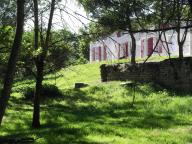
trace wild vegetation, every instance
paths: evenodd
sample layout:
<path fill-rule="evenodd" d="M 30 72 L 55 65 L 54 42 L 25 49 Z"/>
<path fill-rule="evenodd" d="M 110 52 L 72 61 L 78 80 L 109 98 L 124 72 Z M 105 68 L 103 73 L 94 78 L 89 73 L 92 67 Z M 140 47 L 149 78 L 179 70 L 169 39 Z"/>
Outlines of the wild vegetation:
<path fill-rule="evenodd" d="M 100 83 L 100 78 L 99 69 L 100 63 L 96 63 L 92 64 L 78 65 L 57 71 L 55 80 L 55 74 L 46 75 L 44 83 L 47 84 L 55 84 L 56 79 L 56 85 L 62 93 L 61 97 L 45 99 L 45 100 L 41 102 L 41 117 L 42 125 L 41 129 L 37 130 L 31 128 L 30 125 L 32 117 L 32 102 L 23 99 L 24 96 L 22 92 L 29 87 L 35 86 L 33 80 L 20 80 L 14 84 L 13 91 L 6 115 L 0 130 L 0 136 L 4 138 L 13 138 L 32 137 L 36 139 L 34 143 L 51 143 L 69 143 L 86 144 L 90 143 L 101 144 L 105 143 L 108 144 L 158 144 L 167 143 L 182 144 L 191 143 L 192 138 L 191 134 L 192 114 L 191 103 L 192 105 L 192 98 L 190 93 L 183 93 L 170 91 L 154 84 L 138 84 L 136 91 L 136 97 L 134 107 L 132 107 L 133 90 L 128 87 L 122 87 L 119 82 Z M 78 89 L 74 89 L 74 82 L 84 82 L 89 84 L 89 87 Z"/>
<path fill-rule="evenodd" d="M 122 60 L 117 62 L 130 62 L 134 65 L 137 61 L 142 61 L 135 58 L 136 46 L 134 34 L 140 32 L 159 32 L 159 39 L 156 45 L 162 40 L 162 37 L 167 30 L 166 25 L 178 33 L 179 57 L 182 61 L 183 55 L 183 46 L 187 36 L 187 32 L 191 27 L 192 5 L 191 1 L 143 0 L 118 1 L 114 0 L 107 1 L 87 0 L 78 0 L 79 4 L 83 6 L 88 14 L 87 20 L 92 21 L 89 25 L 79 30 L 79 33 L 72 33 L 68 28 L 64 26 L 60 29 L 53 29 L 53 19 L 55 11 L 66 11 L 66 6 L 61 7 L 61 0 L 2 0 L 0 3 L 0 111 L 0 143 L 19 143 L 20 138 L 31 138 L 37 143 L 55 143 L 104 144 L 117 144 L 172 143 L 177 144 L 192 143 L 191 128 L 192 120 L 191 97 L 192 93 L 184 93 L 167 90 L 155 84 L 143 84 L 139 83 L 136 88 L 136 96 L 135 103 L 132 105 L 133 93 L 132 88 L 120 86 L 121 82 L 101 83 L 99 67 L 102 63 L 85 64 L 89 61 L 89 42 L 104 37 L 114 31 L 127 31 L 130 35 L 132 40 L 131 59 Z M 88 88 L 74 89 L 74 82 L 84 82 L 89 84 Z M 27 20 L 32 20 L 33 26 L 29 29 L 24 29 Z M 71 10 L 73 14 L 65 12 L 72 17 L 79 15 L 75 11 Z M 155 46 L 152 52 L 145 61 L 149 60 L 156 48 Z M 167 53 L 170 58 L 169 49 L 167 45 Z M 181 29 L 186 30 L 182 36 Z M 114 63 L 114 61 L 102 62 L 105 63 Z M 150 60 L 158 60 L 155 57 Z M 77 19 L 82 23 L 84 24 L 81 19 Z M 155 29 L 150 29 L 152 25 Z M 168 46 L 168 41 L 164 41 Z M 159 59 L 165 59 L 161 56 Z"/>

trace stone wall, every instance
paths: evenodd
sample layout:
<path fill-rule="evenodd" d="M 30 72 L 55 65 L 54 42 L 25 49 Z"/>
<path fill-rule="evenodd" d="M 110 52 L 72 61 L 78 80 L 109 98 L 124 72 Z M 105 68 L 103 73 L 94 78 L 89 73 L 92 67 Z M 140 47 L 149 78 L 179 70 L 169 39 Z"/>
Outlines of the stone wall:
<path fill-rule="evenodd" d="M 169 59 L 159 62 L 149 62 L 144 64 L 140 63 L 133 66 L 129 63 L 122 63 L 110 65 L 105 65 L 105 64 L 101 66 L 101 78 L 103 82 L 119 80 L 124 81 L 130 80 L 134 81 L 145 82 L 154 82 L 166 87 L 174 89 L 188 91 L 192 91 L 192 57 L 188 57 L 181 60 L 180 60 L 176 58 L 168 60 Z"/>

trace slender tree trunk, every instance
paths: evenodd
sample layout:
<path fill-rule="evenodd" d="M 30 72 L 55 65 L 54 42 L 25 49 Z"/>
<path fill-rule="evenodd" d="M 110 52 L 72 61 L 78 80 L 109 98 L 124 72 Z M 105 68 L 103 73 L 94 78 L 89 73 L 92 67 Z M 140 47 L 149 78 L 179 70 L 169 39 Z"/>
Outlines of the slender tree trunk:
<path fill-rule="evenodd" d="M 44 63 L 47 53 L 49 45 L 50 35 L 52 24 L 53 16 L 55 8 L 55 0 L 52 0 L 51 5 L 50 18 L 49 16 L 48 28 L 46 33 L 46 37 L 45 44 L 43 44 L 43 48 L 42 53 L 36 60 L 37 75 L 36 78 L 36 89 L 34 98 L 34 109 L 33 118 L 33 122 L 32 124 L 33 128 L 39 128 L 40 126 L 40 99 L 42 88 L 43 76 L 45 75 L 43 74 L 44 68 Z M 36 1 L 38 0 L 33 0 Z"/>
<path fill-rule="evenodd" d="M 183 57 L 183 45 L 180 41 L 178 44 L 179 48 L 179 59 L 182 59 Z"/>
<path fill-rule="evenodd" d="M 183 45 L 181 41 L 181 35 L 180 31 L 181 33 L 180 28 L 180 24 L 178 24 L 177 31 L 177 38 L 179 49 L 179 59 L 182 59 L 183 57 Z"/>
<path fill-rule="evenodd" d="M 127 18 L 128 22 L 128 27 L 130 31 L 131 40 L 132 44 L 131 49 L 131 64 L 134 65 L 136 64 L 136 40 L 133 32 L 132 31 L 132 23 L 129 15 L 127 16 L 128 20 Z"/>
<path fill-rule="evenodd" d="M 183 51 L 184 43 L 185 43 L 188 31 L 188 29 L 185 29 L 184 33 L 182 37 L 182 40 L 181 38 L 181 34 L 180 27 L 178 31 L 177 29 L 178 36 L 178 40 L 179 52 L 179 59 L 183 59 L 184 55 L 183 56 Z"/>
<path fill-rule="evenodd" d="M 186 35 L 181 39 L 181 25 L 182 21 L 181 20 L 182 14 L 181 13 L 183 9 L 182 8 L 182 1 L 181 4 L 179 0 L 176 1 L 177 7 L 177 26 L 176 30 L 177 34 L 177 38 L 179 49 L 179 59 L 183 59 L 183 46 L 186 39 Z M 185 34 L 187 33 L 183 33 Z"/>
<path fill-rule="evenodd" d="M 136 60 L 136 40 L 133 33 L 131 31 L 130 34 L 132 42 L 131 55 L 131 64 L 134 65 L 135 65 L 136 61 L 135 58 Z"/>
<path fill-rule="evenodd" d="M 36 82 L 36 86 L 34 96 L 34 107 L 33 118 L 32 127 L 35 128 L 39 128 L 40 126 L 40 97 L 42 92 L 42 88 L 43 74 L 43 70 L 44 64 L 41 62 L 36 62 L 37 73 Z"/>
<path fill-rule="evenodd" d="M 40 63 L 38 63 L 38 59 L 39 58 L 35 59 L 35 62 L 37 71 L 36 82 L 36 86 L 34 96 L 34 107 L 33 116 L 32 127 L 35 128 L 39 128 L 40 126 L 40 102 L 39 98 L 41 93 L 42 85 L 42 80 L 41 76 L 43 72 L 42 73 L 41 67 L 42 67 Z M 37 50 L 39 46 L 38 44 L 39 38 L 39 28 L 38 11 L 38 2 L 37 0 L 33 0 L 34 8 L 34 18 L 35 16 L 34 25 L 34 49 Z"/>
<path fill-rule="evenodd" d="M 52 23 L 55 7 L 55 0 L 52 0 L 51 7 L 50 15 L 49 20 L 48 26 L 46 34 L 46 38 L 44 47 L 43 51 L 43 55 L 41 56 L 43 56 L 43 60 L 44 60 L 47 54 L 48 49 L 49 45 L 50 36 L 51 32 Z"/>
<path fill-rule="evenodd" d="M 17 59 L 18 57 L 18 52 L 19 54 L 22 38 L 23 33 L 24 17 L 24 0 L 17 0 L 17 23 L 16 32 L 14 40 L 12 47 L 11 54 L 8 63 L 6 74 L 4 80 L 4 85 L 1 97 L 0 98 L 0 125 L 2 122 L 3 116 L 4 116 L 7 105 L 10 95 L 13 82 L 16 66 Z"/>

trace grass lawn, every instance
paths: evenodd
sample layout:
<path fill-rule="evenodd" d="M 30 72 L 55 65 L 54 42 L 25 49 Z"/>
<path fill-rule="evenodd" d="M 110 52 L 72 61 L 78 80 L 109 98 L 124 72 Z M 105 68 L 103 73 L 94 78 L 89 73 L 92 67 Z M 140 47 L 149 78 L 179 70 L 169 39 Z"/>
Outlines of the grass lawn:
<path fill-rule="evenodd" d="M 153 84 L 139 84 L 136 89 L 136 98 L 134 106 L 132 108 L 132 99 L 133 93 L 131 88 L 122 87 L 118 81 L 114 82 L 104 83 L 100 83 L 100 74 L 99 69 L 100 63 L 93 63 L 95 64 L 90 64 L 74 66 L 60 71 L 55 74 L 51 74 L 47 75 L 44 82 L 57 85 L 64 95 L 60 98 L 47 100 L 41 103 L 41 119 L 42 127 L 38 130 L 31 129 L 32 111 L 32 103 L 22 99 L 22 92 L 26 87 L 35 85 L 34 84 L 33 80 L 27 80 L 19 81 L 14 84 L 13 93 L 3 123 L 2 127 L 0 127 L 0 137 L 34 137 L 37 144 L 188 144 L 192 143 L 192 94 L 182 93 L 165 90 L 158 86 Z M 89 84 L 89 87 L 78 90 L 73 89 L 75 82 L 85 82 Z"/>

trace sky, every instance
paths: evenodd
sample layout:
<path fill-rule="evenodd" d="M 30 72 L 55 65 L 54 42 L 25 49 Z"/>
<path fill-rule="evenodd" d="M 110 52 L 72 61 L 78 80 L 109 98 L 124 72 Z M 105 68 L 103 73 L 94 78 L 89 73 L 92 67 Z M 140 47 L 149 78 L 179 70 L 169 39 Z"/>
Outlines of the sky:
<path fill-rule="evenodd" d="M 53 20 L 53 26 L 52 28 L 57 30 L 59 29 L 63 29 L 61 28 L 66 27 L 70 30 L 75 33 L 78 33 L 79 28 L 83 27 L 89 23 L 89 21 L 85 18 L 83 17 L 87 17 L 86 13 L 83 7 L 79 5 L 76 1 L 77 0 L 62 0 L 60 4 L 59 3 L 59 8 L 62 9 L 61 11 L 57 9 L 55 12 Z M 33 21 L 31 20 L 29 21 L 27 21 L 25 28 L 27 29 L 31 29 L 33 26 Z M 45 19 L 48 19 L 49 15 L 49 11 L 48 13 L 44 15 Z M 74 13 L 79 13 L 77 14 Z M 80 16 L 81 14 L 82 16 Z"/>
<path fill-rule="evenodd" d="M 63 9 L 64 7 L 64 10 L 60 11 L 58 10 L 54 13 L 56 13 L 54 20 L 54 28 L 59 29 L 63 27 L 64 26 L 68 27 L 72 32 L 78 32 L 79 28 L 84 26 L 84 23 L 86 26 L 89 22 L 85 17 L 87 17 L 86 13 L 83 7 L 78 4 L 75 0 L 68 0 L 66 3 L 66 0 L 62 0 L 61 5 L 60 3 L 60 8 Z M 80 15 L 74 14 L 76 13 L 80 14 Z M 62 14 L 63 20 L 61 17 Z M 80 16 L 81 14 L 83 16 Z"/>

